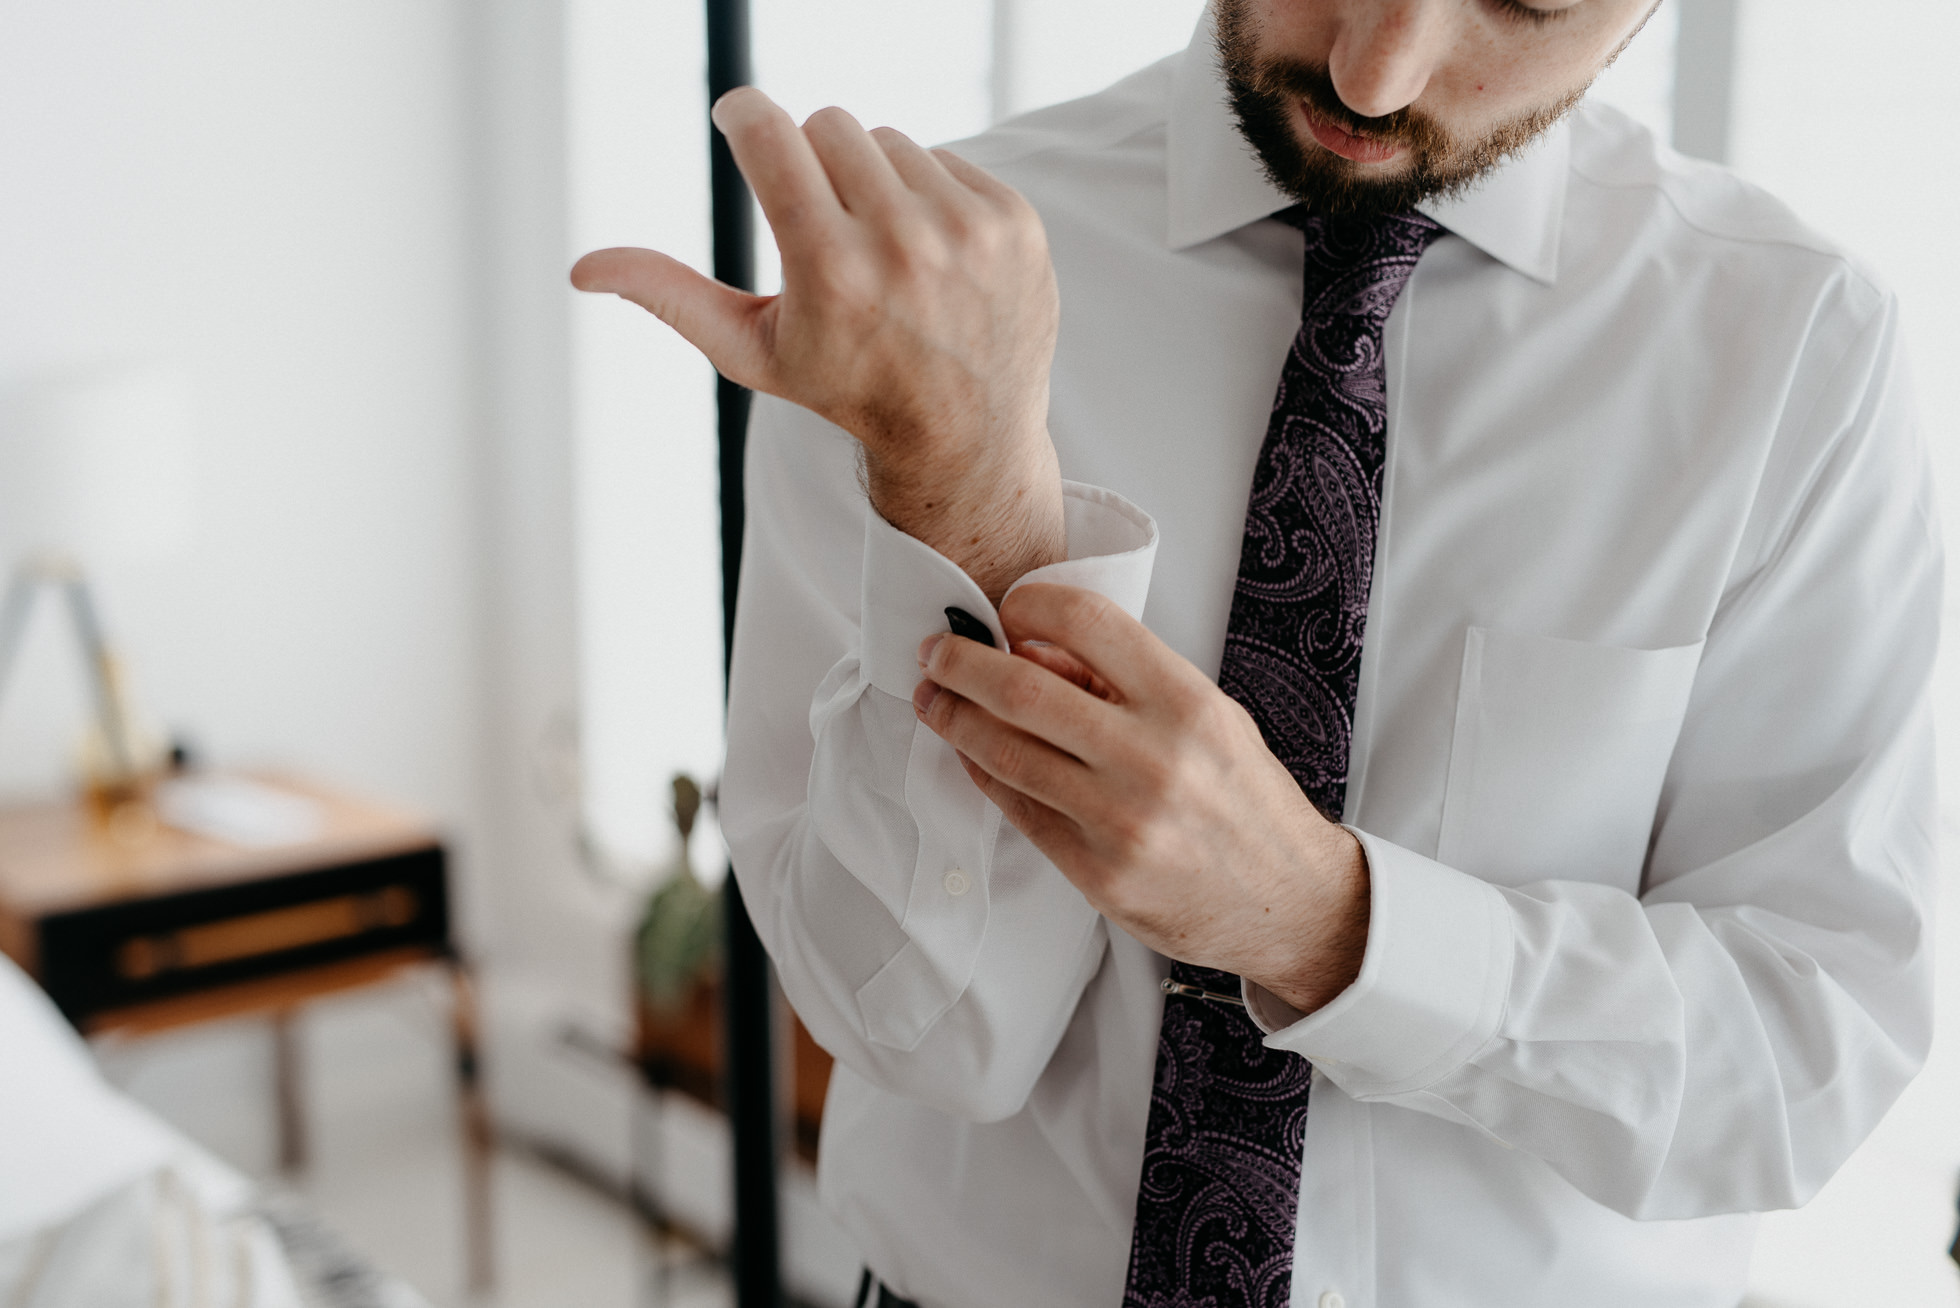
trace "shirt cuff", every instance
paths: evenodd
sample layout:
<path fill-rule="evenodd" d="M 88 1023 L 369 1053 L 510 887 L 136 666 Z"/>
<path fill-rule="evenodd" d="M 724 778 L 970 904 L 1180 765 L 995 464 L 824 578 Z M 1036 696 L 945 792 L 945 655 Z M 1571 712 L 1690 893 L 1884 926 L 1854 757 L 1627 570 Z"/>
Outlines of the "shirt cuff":
<path fill-rule="evenodd" d="M 1502 894 L 1489 883 L 1349 827 L 1361 842 L 1369 867 L 1371 904 L 1368 940 L 1360 973 L 1350 988 L 1307 1017 L 1251 981 L 1242 986 L 1248 1012 L 1267 1035 L 1266 1046 L 1306 1056 L 1345 1092 L 1358 1099 L 1381 1098 L 1424 1088 L 1462 1065 L 1496 1034 L 1508 992 L 1513 948 L 1511 915 Z"/>
<path fill-rule="evenodd" d="M 925 543 L 892 526 L 867 505 L 867 531 L 862 574 L 861 653 L 864 678 L 879 690 L 909 700 L 920 679 L 917 651 L 926 636 L 948 630 L 947 607 L 959 607 L 986 625 L 1002 649 L 1007 648 L 997 611 L 963 569 Z M 1158 536 L 1155 520 L 1120 495 L 1101 488 L 1063 481 L 1067 559 L 1028 572 L 1009 588 L 1038 582 L 1076 586 L 1097 591 L 1140 620 L 1149 586 Z"/>

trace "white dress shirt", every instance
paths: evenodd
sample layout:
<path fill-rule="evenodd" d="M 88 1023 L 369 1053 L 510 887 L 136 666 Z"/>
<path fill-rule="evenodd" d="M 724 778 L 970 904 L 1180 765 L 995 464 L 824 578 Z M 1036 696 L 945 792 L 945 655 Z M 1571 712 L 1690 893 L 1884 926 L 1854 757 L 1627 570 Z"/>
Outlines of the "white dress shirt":
<path fill-rule="evenodd" d="M 1387 325 L 1388 463 L 1344 814 L 1370 861 L 1372 907 L 1365 962 L 1353 986 L 1311 1017 L 1250 993 L 1268 1044 L 1314 1062 L 1291 1300 L 1293 1305 L 1733 1305 L 1742 1292 L 1757 1211 L 1805 1203 L 1865 1136 L 1920 1064 L 1929 1040 L 1934 797 L 1925 691 L 1936 639 L 1941 561 L 1889 294 L 1776 203 L 1717 168 L 1677 158 L 1612 110 L 1585 106 L 1463 198 L 1424 206 L 1449 232 L 1423 258 Z M 928 1308 L 1117 1304 L 1121 1299 L 1168 962 L 1105 920 L 968 782 L 948 747 L 914 719 L 915 648 L 954 604 L 998 627 L 994 610 L 959 568 L 869 512 L 851 438 L 800 409 L 763 399 L 753 426 L 723 819 L 744 893 L 793 1005 L 837 1062 L 823 1129 L 820 1189 L 877 1274 Z M 1208 675 L 1219 667 L 1253 467 L 1301 301 L 1302 239 L 1230 122 L 1203 24 L 1190 49 L 1098 95 L 1014 121 L 958 148 L 1030 196 L 1047 223 L 1063 300 L 1050 421 L 1067 485 L 1069 559 L 1030 575 L 1109 593 Z"/>

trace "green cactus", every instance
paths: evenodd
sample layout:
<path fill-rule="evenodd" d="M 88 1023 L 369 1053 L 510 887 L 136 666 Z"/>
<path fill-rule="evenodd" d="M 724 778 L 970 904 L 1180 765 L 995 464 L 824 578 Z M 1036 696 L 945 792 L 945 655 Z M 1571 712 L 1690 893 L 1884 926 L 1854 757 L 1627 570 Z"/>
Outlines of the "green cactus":
<path fill-rule="evenodd" d="M 651 1005 L 670 1012 L 682 1007 L 695 984 L 714 975 L 720 967 L 722 940 L 721 895 L 701 885 L 691 871 L 687 855 L 688 844 L 701 801 L 701 790 L 691 778 L 679 774 L 673 781 L 675 826 L 680 837 L 675 855 L 650 896 L 635 937 L 635 962 L 639 985 Z"/>

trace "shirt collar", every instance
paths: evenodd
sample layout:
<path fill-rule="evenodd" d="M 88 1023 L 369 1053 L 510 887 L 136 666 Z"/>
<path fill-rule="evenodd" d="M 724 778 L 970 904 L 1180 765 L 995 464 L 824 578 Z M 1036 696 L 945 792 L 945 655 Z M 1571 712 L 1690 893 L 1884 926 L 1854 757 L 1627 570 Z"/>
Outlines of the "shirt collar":
<path fill-rule="evenodd" d="M 1227 102 L 1215 50 L 1209 5 L 1175 70 L 1168 126 L 1168 245 L 1180 250 L 1216 238 L 1294 203 L 1270 183 L 1239 131 Z M 1515 270 L 1549 285 L 1555 280 L 1569 153 L 1569 127 L 1562 120 L 1535 142 L 1504 162 L 1462 194 L 1417 206 L 1445 228 Z"/>

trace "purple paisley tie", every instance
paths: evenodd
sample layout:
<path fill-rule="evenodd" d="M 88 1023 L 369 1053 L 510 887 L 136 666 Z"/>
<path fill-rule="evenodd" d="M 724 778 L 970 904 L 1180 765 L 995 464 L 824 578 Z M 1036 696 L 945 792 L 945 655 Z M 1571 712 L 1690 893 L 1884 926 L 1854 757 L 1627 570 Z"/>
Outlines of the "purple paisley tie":
<path fill-rule="evenodd" d="M 1421 215 L 1313 216 L 1296 209 L 1276 215 L 1306 233 L 1303 320 L 1287 357 L 1255 473 L 1218 684 L 1248 709 L 1271 748 L 1319 810 L 1337 821 L 1343 809 L 1358 673 L 1379 518 L 1386 425 L 1384 324 L 1419 259 L 1442 229 Z M 1286 1308 L 1312 1066 L 1297 1055 L 1271 1050 L 1238 1000 L 1238 977 L 1177 962 L 1167 983 L 1124 1308 Z"/>

